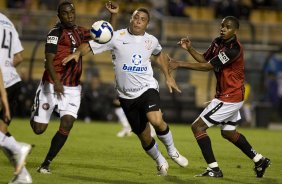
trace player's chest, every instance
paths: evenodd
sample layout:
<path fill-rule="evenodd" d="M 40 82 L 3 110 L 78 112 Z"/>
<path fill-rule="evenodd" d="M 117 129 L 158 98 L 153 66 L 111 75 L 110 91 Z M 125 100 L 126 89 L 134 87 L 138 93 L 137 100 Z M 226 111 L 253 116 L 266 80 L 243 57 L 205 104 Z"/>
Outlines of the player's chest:
<path fill-rule="evenodd" d="M 82 40 L 82 39 L 81 35 L 77 32 L 69 31 L 64 31 L 62 34 L 60 41 L 60 43 L 62 46 L 77 47 L 81 44 Z"/>
<path fill-rule="evenodd" d="M 116 42 L 115 47 L 116 45 L 116 50 L 121 53 L 126 53 L 130 55 L 133 54 L 138 54 L 146 56 L 151 56 L 152 53 L 154 49 L 154 44 L 152 40 L 148 39 L 136 39 L 124 38 L 122 39 L 117 39 Z"/>

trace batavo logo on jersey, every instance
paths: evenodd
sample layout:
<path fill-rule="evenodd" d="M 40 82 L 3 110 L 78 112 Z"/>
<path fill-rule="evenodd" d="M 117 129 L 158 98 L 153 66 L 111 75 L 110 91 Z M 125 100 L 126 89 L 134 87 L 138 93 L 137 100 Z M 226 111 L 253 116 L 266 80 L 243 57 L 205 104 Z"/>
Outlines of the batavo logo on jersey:
<path fill-rule="evenodd" d="M 137 54 L 135 54 L 132 56 L 132 60 L 131 60 L 134 65 L 135 66 L 129 66 L 131 65 L 124 64 L 122 69 L 125 71 L 136 72 L 142 72 L 147 71 L 147 67 L 146 66 L 142 67 L 136 65 L 140 65 L 142 62 L 142 56 Z"/>
<path fill-rule="evenodd" d="M 218 55 L 218 57 L 222 63 L 223 64 L 227 63 L 230 59 L 229 59 L 225 53 L 225 52 L 220 51 Z"/>
<path fill-rule="evenodd" d="M 50 44 L 57 44 L 58 40 L 58 37 L 56 36 L 48 36 L 47 39 L 47 43 Z"/>

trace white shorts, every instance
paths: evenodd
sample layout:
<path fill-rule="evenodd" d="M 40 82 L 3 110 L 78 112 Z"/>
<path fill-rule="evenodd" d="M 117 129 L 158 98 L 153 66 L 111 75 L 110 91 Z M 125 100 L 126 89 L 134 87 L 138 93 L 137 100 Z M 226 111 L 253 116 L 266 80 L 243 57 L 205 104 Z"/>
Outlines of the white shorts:
<path fill-rule="evenodd" d="M 74 117 L 75 118 L 77 118 L 77 114 L 80 106 L 81 98 L 81 86 L 70 87 L 68 86 L 64 86 L 64 95 L 61 95 L 61 98 L 58 98 L 57 94 L 54 91 L 54 85 L 50 83 L 46 82 L 43 85 L 42 81 L 41 81 L 36 93 L 33 106 L 31 115 L 31 119 L 36 122 L 41 123 L 48 124 L 48 123 L 53 112 L 54 111 L 58 112 L 60 116 L 60 118 L 65 115 L 70 115 Z"/>
<path fill-rule="evenodd" d="M 209 128 L 210 127 L 214 125 L 220 125 L 222 130 L 235 130 L 239 120 L 241 119 L 241 116 L 239 111 L 243 104 L 243 100 L 242 102 L 234 103 L 230 103 L 221 101 L 218 99 L 213 99 L 210 103 L 203 111 L 199 116 L 199 117 L 203 119 L 203 120 Z"/>

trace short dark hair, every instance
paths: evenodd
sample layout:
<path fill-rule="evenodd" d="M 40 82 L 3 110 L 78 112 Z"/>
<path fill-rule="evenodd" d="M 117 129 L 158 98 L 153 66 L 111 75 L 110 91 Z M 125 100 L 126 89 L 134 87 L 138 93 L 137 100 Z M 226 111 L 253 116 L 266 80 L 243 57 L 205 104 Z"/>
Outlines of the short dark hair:
<path fill-rule="evenodd" d="M 62 1 L 58 4 L 57 9 L 57 13 L 59 14 L 62 7 L 62 6 L 67 5 L 72 5 L 74 7 L 73 3 L 72 2 L 68 0 L 63 0 L 65 1 Z"/>
<path fill-rule="evenodd" d="M 140 11 L 146 13 L 148 17 L 148 21 L 150 21 L 150 14 L 148 9 L 143 7 L 139 8 L 135 11 Z"/>
<path fill-rule="evenodd" d="M 239 26 L 239 21 L 236 17 L 232 16 L 227 16 L 223 19 L 228 20 L 232 21 L 232 22 L 237 30 L 238 29 L 239 29 L 240 24 Z"/>

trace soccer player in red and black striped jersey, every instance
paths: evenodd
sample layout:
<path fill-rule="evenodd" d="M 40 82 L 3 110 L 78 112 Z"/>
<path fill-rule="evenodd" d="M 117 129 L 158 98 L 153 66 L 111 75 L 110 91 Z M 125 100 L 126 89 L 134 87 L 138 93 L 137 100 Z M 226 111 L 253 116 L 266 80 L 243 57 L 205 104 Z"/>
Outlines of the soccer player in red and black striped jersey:
<path fill-rule="evenodd" d="M 192 125 L 192 130 L 208 166 L 207 170 L 203 173 L 195 176 L 222 177 L 224 176 L 218 165 L 214 156 L 211 145 L 211 141 L 206 131 L 210 126 L 219 125 L 221 128 L 221 135 L 236 146 L 247 156 L 254 161 L 255 165 L 254 170 L 257 177 L 263 177 L 265 170 L 270 164 L 270 160 L 255 151 L 243 135 L 236 130 L 237 123 L 241 118 L 239 110 L 242 106 L 244 101 L 244 66 L 243 49 L 236 35 L 236 33 L 239 28 L 239 21 L 236 17 L 230 16 L 226 16 L 221 23 L 220 36 L 215 39 L 205 53 L 200 53 L 193 48 L 191 42 L 188 38 L 182 38 L 178 44 L 184 49 L 188 51 L 197 62 L 198 63 L 181 62 L 170 58 L 170 63 L 169 65 L 170 71 L 180 67 L 200 71 L 207 71 L 214 70 L 217 82 L 215 98 L 211 102 L 194 122 Z"/>
<path fill-rule="evenodd" d="M 78 62 L 74 61 L 69 62 L 66 66 L 62 66 L 62 60 L 67 56 L 74 52 L 82 43 L 86 43 L 91 39 L 89 29 L 84 28 L 76 25 L 75 20 L 76 15 L 74 5 L 69 1 L 62 1 L 58 6 L 58 17 L 60 21 L 56 24 L 54 28 L 48 33 L 45 46 L 45 70 L 40 84 L 37 90 L 32 111 L 31 120 L 31 126 L 35 134 L 42 134 L 47 128 L 51 115 L 54 111 L 60 114 L 60 126 L 52 140 L 50 148 L 45 159 L 37 171 L 41 173 L 51 174 L 49 166 L 52 160 L 54 159 L 65 143 L 75 120 L 80 106 L 81 98 L 81 92 L 80 79 L 82 71 L 82 58 L 80 57 Z M 107 2 L 106 7 L 111 14 L 111 21 L 115 21 L 114 15 L 118 12 L 118 7 L 114 7 L 111 2 Z"/>

